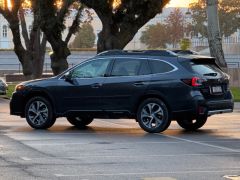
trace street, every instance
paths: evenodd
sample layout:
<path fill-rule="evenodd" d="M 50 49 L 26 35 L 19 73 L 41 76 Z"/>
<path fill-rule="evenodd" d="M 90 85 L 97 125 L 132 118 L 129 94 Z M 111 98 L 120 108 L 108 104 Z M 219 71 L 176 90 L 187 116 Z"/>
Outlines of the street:
<path fill-rule="evenodd" d="M 204 179 L 226 179 L 232 175 L 240 175 L 240 111 L 238 110 L 233 113 L 213 116 L 202 129 L 196 132 L 187 132 L 180 128 L 175 121 L 172 123 L 168 130 L 160 134 L 149 134 L 143 131 L 134 120 L 121 119 L 113 120 L 97 119 L 84 130 L 80 130 L 73 127 L 63 118 L 58 119 L 53 127 L 48 130 L 34 130 L 29 127 L 25 120 L 18 117 L 9 115 L 9 100 L 0 99 L 0 179 L 8 180 L 15 179 L 19 180 L 24 179 L 66 179 L 95 180 L 133 180 L 137 179 L 144 180 L 160 180 L 193 179 L 197 180 Z"/>

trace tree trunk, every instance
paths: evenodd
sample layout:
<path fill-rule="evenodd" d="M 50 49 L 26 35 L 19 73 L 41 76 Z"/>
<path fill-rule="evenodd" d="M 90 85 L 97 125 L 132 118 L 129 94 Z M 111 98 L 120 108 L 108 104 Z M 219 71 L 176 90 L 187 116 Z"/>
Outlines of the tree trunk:
<path fill-rule="evenodd" d="M 24 76 L 25 76 L 25 80 L 29 80 L 33 79 L 33 70 L 34 72 L 33 60 L 32 53 L 26 50 L 24 52 L 20 52 L 22 53 L 21 56 L 18 56 L 19 60 L 21 60 L 22 67 Z M 19 54 L 19 52 L 16 52 L 16 54 Z"/>
<path fill-rule="evenodd" d="M 111 21 L 111 18 L 107 17 L 106 18 L 102 17 L 101 17 L 103 25 L 103 27 L 102 31 L 98 34 L 97 51 L 99 53 L 108 50 L 118 49 L 122 50 L 133 38 L 137 31 L 135 27 L 131 26 L 128 26 L 132 28 L 120 28 L 122 29 L 120 33 L 119 30 L 119 25 L 114 22 Z"/>
<path fill-rule="evenodd" d="M 222 46 L 222 40 L 220 32 L 218 14 L 218 0 L 207 0 L 207 7 L 208 25 L 208 37 L 209 45 L 211 56 L 212 56 L 216 58 L 216 63 L 225 70 L 227 67 L 226 60 L 225 62 L 224 54 Z"/>
<path fill-rule="evenodd" d="M 51 32 L 47 31 L 43 31 L 45 34 L 48 41 L 51 45 L 53 49 L 53 54 L 50 55 L 51 61 L 51 66 L 53 73 L 55 76 L 59 74 L 68 69 L 68 66 L 67 57 L 71 54 L 69 49 L 68 49 L 67 45 L 63 40 L 58 37 L 55 37 Z"/>
<path fill-rule="evenodd" d="M 12 32 L 13 36 L 14 50 L 19 60 L 22 65 L 23 73 L 26 78 L 26 80 L 32 79 L 33 77 L 33 66 L 32 55 L 31 51 L 25 50 L 22 45 L 20 35 L 20 31 L 18 23 L 18 20 L 14 21 L 12 21 L 11 25 L 10 23 L 10 28 Z"/>
<path fill-rule="evenodd" d="M 47 43 L 45 35 L 44 34 L 41 42 L 41 32 L 40 28 L 38 28 L 36 34 L 34 42 L 34 68 L 35 66 L 33 74 L 34 79 L 38 79 L 42 77 L 44 65 L 46 49 L 46 43 Z"/>
<path fill-rule="evenodd" d="M 50 56 L 51 60 L 51 67 L 54 75 L 57 75 L 61 73 L 67 69 L 68 69 L 68 64 L 67 59 L 54 53 Z"/>

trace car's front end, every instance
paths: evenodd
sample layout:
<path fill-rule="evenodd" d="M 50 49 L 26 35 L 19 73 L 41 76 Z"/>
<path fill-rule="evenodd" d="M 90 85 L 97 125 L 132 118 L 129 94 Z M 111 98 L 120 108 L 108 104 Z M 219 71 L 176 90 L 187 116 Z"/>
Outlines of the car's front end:
<path fill-rule="evenodd" d="M 29 81 L 24 82 L 19 84 L 15 87 L 15 91 L 13 92 L 12 97 L 10 101 L 10 113 L 11 115 L 15 115 L 23 117 L 25 117 L 25 108 L 27 101 L 31 98 L 36 96 L 40 96 L 49 97 L 47 91 L 47 87 L 50 84 L 54 85 L 55 82 L 56 84 L 56 78 L 51 78 L 47 79 L 44 79 Z"/>

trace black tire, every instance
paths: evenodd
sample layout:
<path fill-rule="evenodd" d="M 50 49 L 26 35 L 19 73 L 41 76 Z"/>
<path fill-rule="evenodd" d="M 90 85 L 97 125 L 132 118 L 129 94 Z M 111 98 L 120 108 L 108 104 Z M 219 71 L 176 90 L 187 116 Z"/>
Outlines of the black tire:
<path fill-rule="evenodd" d="M 53 109 L 51 104 L 46 98 L 38 96 L 38 97 L 31 98 L 27 103 L 25 107 L 25 114 L 27 122 L 32 128 L 37 129 L 47 129 L 51 127 L 55 123 L 56 119 L 55 115 L 54 114 Z"/>
<path fill-rule="evenodd" d="M 83 128 L 90 124 L 94 119 L 89 117 L 77 117 L 70 116 L 66 118 L 68 119 L 66 120 L 70 121 L 68 122 L 75 126 L 79 128 Z"/>
<path fill-rule="evenodd" d="M 182 119 L 178 119 L 177 122 L 179 125 L 180 126 L 186 130 L 190 131 L 194 131 L 202 127 L 207 122 L 207 118 L 209 117 L 205 116 L 200 116 L 202 117 L 198 117 L 195 119 L 188 118 Z"/>
<path fill-rule="evenodd" d="M 157 133 L 162 132 L 168 128 L 171 122 L 171 120 L 168 108 L 167 107 L 164 102 L 159 99 L 155 98 L 151 98 L 144 100 L 140 105 L 137 112 L 137 120 L 141 128 L 145 131 L 151 133 Z"/>

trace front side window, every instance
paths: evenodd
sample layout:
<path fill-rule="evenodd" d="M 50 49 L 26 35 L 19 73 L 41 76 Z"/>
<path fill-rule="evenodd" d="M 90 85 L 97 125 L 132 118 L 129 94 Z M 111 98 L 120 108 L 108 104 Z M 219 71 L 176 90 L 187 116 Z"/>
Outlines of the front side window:
<path fill-rule="evenodd" d="M 112 70 L 111 76 L 134 76 L 138 75 L 139 70 L 141 66 L 141 60 L 132 59 L 128 59 L 122 58 L 120 59 L 116 59 Z"/>
<path fill-rule="evenodd" d="M 2 35 L 3 37 L 7 37 L 8 36 L 7 31 L 7 26 L 5 25 L 3 25 Z"/>
<path fill-rule="evenodd" d="M 149 63 L 151 69 L 153 74 L 162 73 L 166 73 L 171 71 L 174 70 L 174 67 L 167 63 L 162 61 L 156 60 L 150 60 Z"/>
<path fill-rule="evenodd" d="M 91 78 L 100 77 L 104 77 L 107 71 L 109 65 L 111 61 L 110 59 L 103 59 L 99 60 L 95 60 L 88 62 L 85 63 L 81 65 L 76 68 L 71 72 L 72 76 L 72 78 Z"/>

